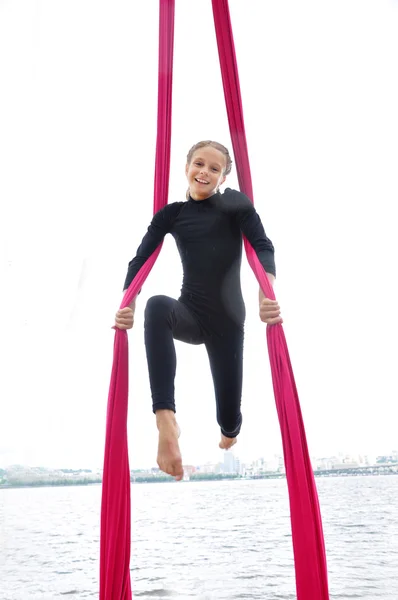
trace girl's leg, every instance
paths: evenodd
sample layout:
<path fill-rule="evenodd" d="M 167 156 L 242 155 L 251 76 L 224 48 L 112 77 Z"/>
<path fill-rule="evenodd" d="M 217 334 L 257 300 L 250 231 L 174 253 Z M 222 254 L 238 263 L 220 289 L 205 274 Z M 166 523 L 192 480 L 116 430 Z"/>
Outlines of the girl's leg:
<path fill-rule="evenodd" d="M 222 434 L 228 438 L 234 438 L 239 434 L 242 422 L 241 404 L 243 369 L 243 344 L 244 334 L 243 330 L 234 325 L 228 327 L 223 335 L 213 336 L 205 341 L 210 363 L 215 392 L 217 412 L 217 421 L 220 426 Z"/>
<path fill-rule="evenodd" d="M 159 295 L 149 298 L 145 311 L 145 342 L 154 412 L 163 409 L 171 410 L 175 412 L 174 383 L 176 371 L 176 355 L 174 343 L 174 339 L 195 345 L 203 343 L 203 336 L 199 325 L 195 318 L 186 306 L 179 301 L 163 295 Z"/>

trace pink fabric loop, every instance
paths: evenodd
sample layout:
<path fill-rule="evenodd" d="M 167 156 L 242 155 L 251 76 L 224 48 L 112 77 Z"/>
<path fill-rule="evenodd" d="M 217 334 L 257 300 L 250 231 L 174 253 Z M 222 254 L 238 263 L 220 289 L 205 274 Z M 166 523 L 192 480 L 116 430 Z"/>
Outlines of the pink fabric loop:
<path fill-rule="evenodd" d="M 311 465 L 299 400 L 282 325 L 267 327 L 267 339 L 275 398 L 281 431 L 290 503 L 293 544 L 295 561 L 297 600 L 329 600 L 326 558 L 321 517 L 315 481 Z M 253 199 L 253 194 L 236 58 L 229 9 L 228 0 L 212 0 L 214 20 L 230 131 L 241 191 Z M 244 243 L 249 263 L 263 291 L 267 297 L 274 299 L 274 294 L 264 270 L 249 242 L 245 238 Z"/>
<path fill-rule="evenodd" d="M 128 341 L 126 332 L 116 329 L 115 334 L 113 365 L 108 400 L 101 512 L 100 569 L 100 600 L 130 600 L 132 596 L 130 577 L 130 532 L 131 528 L 130 485 L 127 432 L 128 392 Z M 159 72 L 158 95 L 158 125 L 155 168 L 154 197 L 154 214 L 167 204 L 170 160 L 172 91 L 174 28 L 175 0 L 160 0 L 159 23 Z M 160 245 L 137 274 L 123 298 L 121 308 L 128 306 L 138 293 L 150 272 L 161 250 Z"/>

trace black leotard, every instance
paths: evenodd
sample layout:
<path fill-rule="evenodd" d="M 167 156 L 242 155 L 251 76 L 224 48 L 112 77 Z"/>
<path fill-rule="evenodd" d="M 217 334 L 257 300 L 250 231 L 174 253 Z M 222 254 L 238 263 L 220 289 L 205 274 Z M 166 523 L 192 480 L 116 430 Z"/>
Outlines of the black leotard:
<path fill-rule="evenodd" d="M 149 299 L 145 311 L 145 341 L 154 413 L 161 409 L 175 410 L 174 385 L 176 365 L 175 339 L 192 344 L 204 344 L 208 354 L 214 385 L 218 422 L 224 435 L 232 438 L 237 436 L 242 425 L 241 403 L 243 364 L 243 348 L 245 311 L 240 282 L 240 271 L 242 252 L 242 232 L 254 248 L 266 272 L 275 274 L 274 251 L 273 245 L 266 235 L 259 217 L 249 199 L 239 192 L 227 189 L 224 194 L 217 193 L 206 200 L 196 201 L 191 198 L 187 201 L 169 204 L 155 215 L 134 259 L 130 262 L 124 288 L 128 287 L 141 267 L 161 242 L 167 233 L 171 233 L 176 241 L 183 267 L 183 284 L 179 301 L 165 296 L 155 296 Z"/>

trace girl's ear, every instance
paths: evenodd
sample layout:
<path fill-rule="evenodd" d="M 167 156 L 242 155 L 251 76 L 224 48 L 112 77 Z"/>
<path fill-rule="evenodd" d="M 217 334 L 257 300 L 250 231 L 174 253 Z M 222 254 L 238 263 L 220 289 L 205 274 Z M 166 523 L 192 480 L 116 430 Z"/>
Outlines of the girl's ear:
<path fill-rule="evenodd" d="M 187 162 L 185 169 L 185 174 L 187 175 L 188 174 L 189 166 Z"/>
<path fill-rule="evenodd" d="M 226 176 L 224 176 L 220 182 L 218 186 L 216 191 L 219 192 L 221 185 L 223 185 L 223 184 L 226 180 Z"/>

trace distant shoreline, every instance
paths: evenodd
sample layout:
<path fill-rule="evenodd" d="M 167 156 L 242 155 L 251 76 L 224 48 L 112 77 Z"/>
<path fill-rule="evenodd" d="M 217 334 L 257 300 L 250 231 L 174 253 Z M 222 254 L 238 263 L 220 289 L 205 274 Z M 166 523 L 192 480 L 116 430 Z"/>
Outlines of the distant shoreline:
<path fill-rule="evenodd" d="M 17 484 L 0 484 L 0 490 L 5 489 L 12 489 L 41 488 L 45 487 L 48 488 L 50 487 L 55 488 L 74 487 L 72 486 L 79 487 L 92 486 L 97 485 L 101 485 L 103 481 L 96 481 L 92 482 L 86 482 L 82 483 L 78 482 L 69 482 L 61 484 L 46 482 L 25 483 Z"/>
<path fill-rule="evenodd" d="M 63 487 L 69 487 L 76 486 L 80 487 L 101 485 L 103 480 L 85 481 L 71 481 L 64 480 L 55 482 L 41 481 L 30 483 L 0 484 L 0 490 L 6 489 Z M 181 483 L 219 481 L 253 481 L 269 479 L 286 479 L 286 475 L 281 473 L 271 473 L 266 475 L 241 477 L 236 475 L 222 476 L 193 476 Z M 337 470 L 333 471 L 314 472 L 315 478 L 334 477 L 352 477 L 398 475 L 398 470 L 389 470 L 380 472 L 379 469 L 375 472 L 368 469 L 364 470 L 348 469 L 344 471 Z M 131 480 L 131 485 L 147 483 L 161 483 L 174 482 L 173 478 L 167 475 L 155 477 L 137 477 Z"/>

